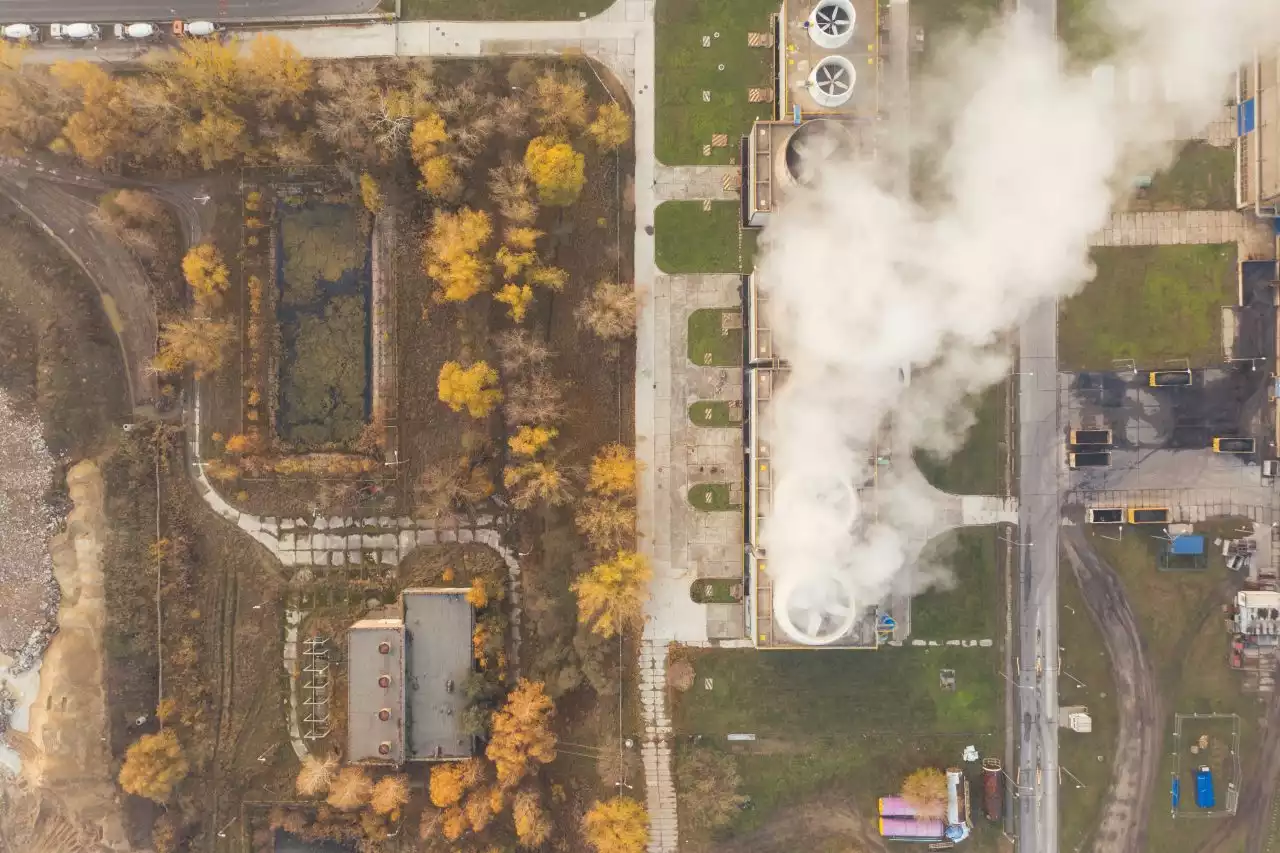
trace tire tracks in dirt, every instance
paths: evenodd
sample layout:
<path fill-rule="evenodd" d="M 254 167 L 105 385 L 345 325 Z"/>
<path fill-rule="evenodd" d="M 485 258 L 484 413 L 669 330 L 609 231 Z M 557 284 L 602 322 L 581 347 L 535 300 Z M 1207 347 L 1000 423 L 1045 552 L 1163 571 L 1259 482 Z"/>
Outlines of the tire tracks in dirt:
<path fill-rule="evenodd" d="M 1099 853 L 1140 853 L 1144 848 L 1160 753 L 1161 696 L 1136 619 L 1118 574 L 1093 550 L 1080 527 L 1063 527 L 1062 543 L 1090 614 L 1100 632 L 1109 656 L 1118 704 L 1119 728 L 1111 780 L 1092 847 Z"/>
<path fill-rule="evenodd" d="M 210 756 L 210 770 L 211 832 L 207 835 L 209 851 L 217 848 L 217 830 L 221 827 L 220 802 L 223 750 L 226 729 L 230 728 L 233 715 L 234 681 L 234 641 L 238 594 L 238 585 L 234 569 L 226 566 L 220 574 L 217 589 L 217 630 L 215 642 L 215 660 L 218 676 L 218 700 L 214 723 L 214 740 Z"/>

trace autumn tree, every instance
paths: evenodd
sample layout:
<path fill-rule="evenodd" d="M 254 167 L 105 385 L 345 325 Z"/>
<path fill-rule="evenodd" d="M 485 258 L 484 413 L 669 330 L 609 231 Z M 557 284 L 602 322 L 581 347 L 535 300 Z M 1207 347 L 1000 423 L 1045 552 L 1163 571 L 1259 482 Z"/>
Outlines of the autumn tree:
<path fill-rule="evenodd" d="M 555 427 L 533 426 L 522 426 L 508 440 L 509 447 L 513 454 L 526 457 L 533 457 L 549 446 L 550 442 L 558 436 L 558 431 Z"/>
<path fill-rule="evenodd" d="M 521 678 L 508 696 L 506 703 L 493 717 L 489 743 L 485 754 L 494 764 L 498 784 L 504 788 L 513 788 L 529 771 L 530 762 L 545 764 L 551 762 L 556 756 L 556 737 L 550 728 L 555 709 L 550 698 L 545 695 L 543 684 Z"/>
<path fill-rule="evenodd" d="M 636 552 L 618 551 L 613 559 L 598 564 L 574 581 L 571 587 L 577 596 L 579 620 L 596 634 L 608 638 L 627 628 L 637 628 L 643 623 L 643 609 L 652 572 L 647 560 Z"/>
<path fill-rule="evenodd" d="M 520 510 L 528 509 L 541 502 L 551 506 L 559 506 L 568 502 L 572 496 L 571 484 L 565 472 L 553 461 L 530 461 L 522 464 L 508 466 L 504 471 L 503 479 L 513 506 Z"/>
<path fill-rule="evenodd" d="M 456 412 L 460 412 L 465 408 L 472 418 L 482 418 L 488 415 L 496 404 L 502 400 L 502 393 L 496 386 L 498 378 L 497 372 L 484 361 L 479 361 L 465 368 L 458 362 L 449 361 L 442 366 L 438 378 L 438 398 Z"/>
<path fill-rule="evenodd" d="M 164 54 L 154 62 L 161 75 L 172 83 L 171 91 L 191 105 L 203 109 L 228 109 L 244 97 L 243 67 L 239 61 L 239 42 L 223 42 L 216 39 L 188 39 L 183 42 L 178 51 Z"/>
<path fill-rule="evenodd" d="M 407 775 L 401 774 L 386 775 L 374 785 L 369 803 L 372 810 L 378 815 L 393 815 L 405 804 L 409 801 L 410 795 Z"/>
<path fill-rule="evenodd" d="M 590 470 L 588 482 L 588 490 L 596 494 L 617 495 L 634 495 L 636 487 L 637 465 L 633 450 L 619 443 L 611 443 L 602 448 L 593 459 Z"/>
<path fill-rule="evenodd" d="M 213 244 L 205 243 L 193 247 L 187 252 L 182 261 L 183 274 L 195 297 L 197 303 L 206 307 L 215 304 L 230 285 L 230 272 L 223 259 L 221 254 Z"/>
<path fill-rule="evenodd" d="M 648 816 L 644 807 L 637 800 L 627 797 L 620 796 L 594 804 L 583 818 L 584 833 L 589 844 L 599 853 L 643 853 L 648 842 Z"/>
<path fill-rule="evenodd" d="M 365 770 L 358 766 L 348 765 L 341 770 L 331 784 L 326 802 L 331 806 L 342 811 L 353 811 L 362 807 L 369 803 L 373 788 L 373 784 Z"/>
<path fill-rule="evenodd" d="M 523 423 L 538 423 L 549 424 L 563 421 L 566 415 L 564 396 L 564 383 L 554 378 L 546 368 L 538 368 L 529 371 L 517 383 L 509 385 L 509 394 L 504 405 L 504 413 L 507 423 L 512 426 Z"/>
<path fill-rule="evenodd" d="M 122 83 L 100 67 L 87 61 L 53 63 L 49 73 L 65 91 L 79 102 L 79 108 L 69 115 L 62 129 L 62 137 L 78 158 L 87 165 L 99 168 L 128 152 L 134 140 L 134 111 Z"/>
<path fill-rule="evenodd" d="M 515 794 L 512 806 L 512 815 L 516 833 L 520 846 L 530 848 L 537 848 L 550 838 L 552 826 L 549 814 L 543 806 L 537 791 L 529 789 L 522 789 Z"/>
<path fill-rule="evenodd" d="M 469 455 L 465 454 L 455 461 L 429 464 L 422 472 L 415 488 L 420 508 L 424 513 L 424 517 L 437 517 L 470 507 L 493 494 L 494 484 L 484 464 L 479 463 Z"/>
<path fill-rule="evenodd" d="M 625 144 L 631 138 L 631 126 L 629 117 L 616 102 L 611 101 L 598 107 L 595 120 L 588 126 L 587 131 L 602 149 L 613 150 Z"/>
<path fill-rule="evenodd" d="M 462 181 L 450 158 L 444 155 L 439 155 L 429 158 L 420 164 L 422 178 L 418 185 L 420 189 L 439 199 L 450 200 L 456 198 L 462 189 Z"/>
<path fill-rule="evenodd" d="M 154 368 L 163 373 L 178 373 L 188 366 L 194 367 L 195 375 L 199 378 L 219 369 L 224 363 L 226 352 L 235 337 L 235 330 L 231 324 L 207 319 L 197 318 L 177 320 L 166 324 L 161 329 L 159 350 L 153 362 Z"/>
<path fill-rule="evenodd" d="M 558 137 L 540 136 L 530 141 L 525 153 L 524 164 L 530 177 L 538 191 L 540 200 L 547 205 L 566 206 L 573 203 L 579 196 L 585 183 L 585 160 L 582 154 L 574 150 L 568 142 Z"/>
<path fill-rule="evenodd" d="M 121 786 L 126 792 L 162 803 L 168 800 L 174 789 L 188 774 L 190 767 L 174 729 L 170 728 L 154 734 L 144 734 L 128 748 L 118 779 Z"/>
<path fill-rule="evenodd" d="M 538 212 L 537 206 L 532 200 L 532 185 L 528 172 L 523 163 L 508 162 L 489 170 L 489 198 L 497 205 L 500 215 L 509 222 L 519 225 L 533 222 Z"/>
<path fill-rule="evenodd" d="M 563 135 L 583 126 L 587 121 L 587 108 L 586 87 L 583 81 L 575 75 L 564 75 L 548 72 L 534 80 L 532 97 L 539 124 L 546 133 Z"/>
<path fill-rule="evenodd" d="M 937 818 L 945 815 L 947 796 L 947 786 L 945 774 L 941 770 L 926 767 L 916 770 L 905 778 L 900 794 L 906 802 L 916 810 L 920 817 Z"/>
<path fill-rule="evenodd" d="M 448 132 L 444 121 L 435 110 L 430 110 L 413 123 L 410 138 L 410 153 L 413 160 L 422 172 L 424 163 L 440 155 L 442 146 L 448 141 Z"/>
<path fill-rule="evenodd" d="M 611 495 L 590 495 L 576 507 L 574 520 L 576 528 L 588 541 L 595 551 L 605 553 L 616 551 L 633 545 L 636 528 L 637 516 L 635 507 Z"/>
<path fill-rule="evenodd" d="M 94 214 L 94 221 L 114 234 L 141 257 L 156 258 L 172 234 L 164 206 L 157 198 L 143 191 L 127 189 L 109 191 L 100 198 L 98 208 Z"/>
<path fill-rule="evenodd" d="M 740 779 L 734 758 L 731 754 L 712 748 L 701 746 L 678 752 L 676 766 L 676 782 L 682 810 L 687 816 L 688 824 L 698 830 L 710 830 L 725 826 L 748 798 L 739 793 Z"/>
<path fill-rule="evenodd" d="M 303 761 L 296 779 L 296 789 L 299 795 L 309 797 L 327 793 L 338 765 L 337 758 L 331 755 L 321 759 L 309 754 Z"/>
<path fill-rule="evenodd" d="M 359 186 L 362 203 L 368 212 L 376 215 L 382 210 L 385 201 L 380 184 L 374 176 L 367 172 L 363 172 L 359 178 Z"/>
<path fill-rule="evenodd" d="M 529 308 L 532 304 L 535 294 L 532 286 L 508 282 L 495 292 L 494 299 L 508 306 L 508 315 L 515 323 L 522 323 L 526 316 Z"/>
<path fill-rule="evenodd" d="M 604 340 L 618 340 L 634 335 L 637 321 L 637 294 L 632 286 L 603 280 L 596 285 L 577 307 L 575 314 L 578 324 Z"/>
<path fill-rule="evenodd" d="M 429 794 L 432 804 L 440 808 L 448 808 L 459 804 L 468 789 L 464 782 L 466 771 L 465 762 L 451 762 L 434 765 L 431 770 L 429 785 Z"/>
<path fill-rule="evenodd" d="M 274 35 L 260 34 L 250 40 L 248 54 L 241 61 L 241 69 L 247 84 L 251 88 L 263 114 L 275 113 L 282 105 L 299 103 L 312 86 L 312 64 L 300 54 L 294 46 Z"/>
<path fill-rule="evenodd" d="M 229 110 L 211 109 L 204 112 L 200 121 L 184 123 L 180 129 L 177 145 L 178 152 L 193 159 L 206 171 L 211 170 L 224 163 L 239 159 L 249 148 L 245 122 L 237 115 Z"/>
<path fill-rule="evenodd" d="M 492 227 L 487 214 L 466 207 L 454 213 L 437 210 L 426 239 L 424 258 L 424 270 L 439 286 L 435 297 L 441 301 L 465 301 L 487 286 L 490 271 L 489 263 L 478 254 L 491 235 Z"/>

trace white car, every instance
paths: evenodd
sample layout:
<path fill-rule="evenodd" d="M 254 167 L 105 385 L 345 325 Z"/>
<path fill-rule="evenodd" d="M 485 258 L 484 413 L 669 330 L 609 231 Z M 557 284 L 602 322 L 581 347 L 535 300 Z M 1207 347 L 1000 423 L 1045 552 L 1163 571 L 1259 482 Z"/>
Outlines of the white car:
<path fill-rule="evenodd" d="M 39 27 L 31 24 L 19 23 L 5 25 L 1 31 L 4 39 L 14 41 L 41 41 L 41 33 Z"/>
<path fill-rule="evenodd" d="M 52 38 L 59 40 L 67 40 L 92 41 L 101 39 L 100 27 L 96 24 L 84 23 L 61 24 L 55 23 L 50 25 L 50 31 Z"/>
<path fill-rule="evenodd" d="M 113 26 L 116 39 L 146 40 L 158 37 L 160 31 L 158 27 L 150 23 L 136 23 L 128 24 L 118 23 Z"/>

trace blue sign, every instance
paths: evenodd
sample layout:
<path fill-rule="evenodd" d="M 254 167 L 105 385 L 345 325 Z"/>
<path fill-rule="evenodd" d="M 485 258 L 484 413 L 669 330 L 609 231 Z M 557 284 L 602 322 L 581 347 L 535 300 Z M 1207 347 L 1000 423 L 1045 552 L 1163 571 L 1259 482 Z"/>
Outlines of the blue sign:
<path fill-rule="evenodd" d="M 887 614 L 881 614 L 880 619 L 880 629 L 893 630 L 896 626 L 896 622 L 892 617 Z"/>
<path fill-rule="evenodd" d="M 1254 131 L 1256 127 L 1255 100 L 1251 98 L 1240 103 L 1237 109 L 1237 136 L 1243 136 Z"/>

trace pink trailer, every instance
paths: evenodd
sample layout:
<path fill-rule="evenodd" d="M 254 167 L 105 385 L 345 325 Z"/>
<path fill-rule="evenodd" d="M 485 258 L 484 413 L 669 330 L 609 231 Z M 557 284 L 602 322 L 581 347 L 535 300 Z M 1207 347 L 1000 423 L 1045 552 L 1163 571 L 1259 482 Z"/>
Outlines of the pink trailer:
<path fill-rule="evenodd" d="M 940 819 L 928 819 L 905 817 L 881 817 L 879 821 L 879 832 L 882 837 L 892 840 L 915 841 L 935 841 L 944 839 L 944 822 Z"/>
<path fill-rule="evenodd" d="M 878 806 L 878 812 L 880 817 L 916 817 L 917 811 L 905 799 L 899 796 L 879 797 Z"/>

